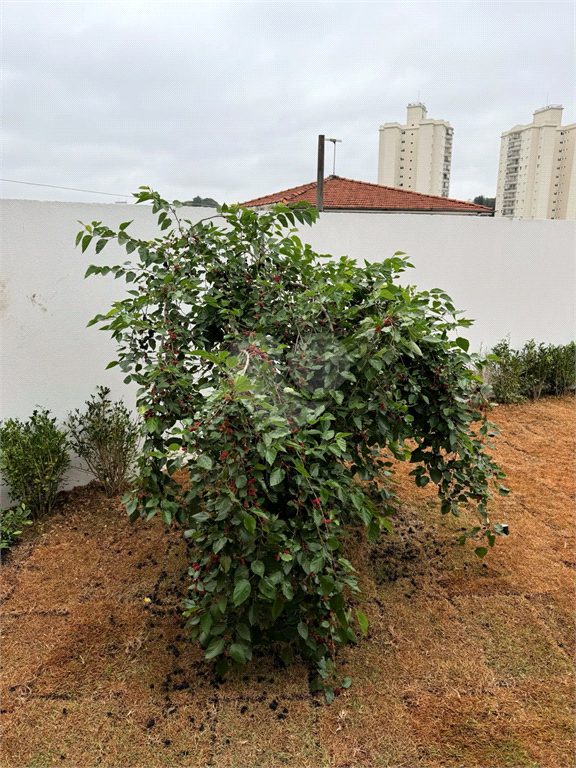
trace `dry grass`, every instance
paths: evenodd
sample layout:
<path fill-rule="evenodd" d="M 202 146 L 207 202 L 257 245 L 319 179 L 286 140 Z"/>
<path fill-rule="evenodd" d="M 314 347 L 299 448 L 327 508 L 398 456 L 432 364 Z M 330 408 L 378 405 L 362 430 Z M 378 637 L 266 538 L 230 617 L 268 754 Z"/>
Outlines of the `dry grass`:
<path fill-rule="evenodd" d="M 186 642 L 178 607 L 186 586 L 187 545 L 179 533 L 158 521 L 130 526 L 117 499 L 106 499 L 95 485 L 72 491 L 56 514 L 15 549 L 2 568 L 2 766 L 63 766 L 158 766 L 291 766 L 295 767 L 466 766 L 567 768 L 574 765 L 574 398 L 495 408 L 491 416 L 503 430 L 494 452 L 506 470 L 513 495 L 495 500 L 493 519 L 510 524 L 511 537 L 500 540 L 483 562 L 453 541 L 464 521 L 442 517 L 432 493 L 415 488 L 404 465 L 398 467 L 399 493 L 404 502 L 393 533 L 371 546 L 351 535 L 347 546 L 361 576 L 370 628 L 368 637 L 339 653 L 340 669 L 354 684 L 329 707 L 308 693 L 306 668 L 299 664 L 286 671 L 271 655 L 262 655 L 219 686 L 197 646 Z"/>

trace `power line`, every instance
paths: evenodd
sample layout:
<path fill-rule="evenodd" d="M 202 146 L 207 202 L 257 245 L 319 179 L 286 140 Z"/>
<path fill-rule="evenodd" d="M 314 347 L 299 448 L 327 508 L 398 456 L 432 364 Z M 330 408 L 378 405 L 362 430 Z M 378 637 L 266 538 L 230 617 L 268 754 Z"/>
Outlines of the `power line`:
<path fill-rule="evenodd" d="M 28 185 L 44 187 L 74 191 L 118 197 L 129 197 L 132 195 L 117 193 L 110 193 L 91 190 L 81 189 L 55 185 L 20 181 L 0 178 L 0 181 Z"/>

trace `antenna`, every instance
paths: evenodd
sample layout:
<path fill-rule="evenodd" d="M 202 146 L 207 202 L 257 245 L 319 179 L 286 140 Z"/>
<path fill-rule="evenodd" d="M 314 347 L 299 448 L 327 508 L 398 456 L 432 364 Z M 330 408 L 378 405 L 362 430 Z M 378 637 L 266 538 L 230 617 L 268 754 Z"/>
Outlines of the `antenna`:
<path fill-rule="evenodd" d="M 337 139 L 333 138 L 327 138 L 326 141 L 328 141 L 332 142 L 334 146 L 333 163 L 333 175 L 335 175 L 335 168 L 336 148 L 336 143 L 342 143 L 342 140 Z"/>

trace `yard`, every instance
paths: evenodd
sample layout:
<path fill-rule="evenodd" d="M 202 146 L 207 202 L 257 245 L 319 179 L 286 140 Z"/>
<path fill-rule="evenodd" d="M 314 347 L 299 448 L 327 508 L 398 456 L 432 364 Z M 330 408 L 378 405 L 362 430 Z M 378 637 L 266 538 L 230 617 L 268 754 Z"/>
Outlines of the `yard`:
<path fill-rule="evenodd" d="M 95 484 L 71 491 L 51 519 L 26 534 L 2 567 L 2 766 L 89 766 L 214 766 L 368 767 L 389 766 L 465 766 L 567 768 L 574 765 L 574 400 L 573 396 L 493 409 L 491 417 L 501 429 L 494 453 L 508 475 L 509 496 L 495 499 L 493 519 L 510 525 L 510 536 L 499 540 L 483 561 L 454 540 L 464 521 L 441 516 L 432 490 L 416 488 L 405 465 L 398 465 L 399 494 L 404 502 L 392 535 L 384 535 L 372 546 L 353 531 L 347 545 L 351 560 L 360 573 L 370 633 L 338 654 L 340 669 L 354 681 L 330 706 L 308 692 L 308 670 L 298 663 L 287 670 L 277 656 L 263 655 L 219 683 L 198 646 L 187 643 L 179 608 L 187 583 L 188 546 L 178 529 L 168 529 L 160 520 L 130 525 L 118 499 L 107 500 Z"/>

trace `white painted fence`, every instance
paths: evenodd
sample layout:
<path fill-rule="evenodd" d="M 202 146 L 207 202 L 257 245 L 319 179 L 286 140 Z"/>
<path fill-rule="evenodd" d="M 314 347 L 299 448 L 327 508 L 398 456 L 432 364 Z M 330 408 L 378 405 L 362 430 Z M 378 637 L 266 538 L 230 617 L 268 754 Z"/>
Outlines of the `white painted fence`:
<path fill-rule="evenodd" d="M 0 278 L 0 314 L 2 322 L 0 418 L 27 418 L 37 405 L 48 408 L 61 420 L 68 411 L 82 406 L 99 383 L 111 387 L 113 399 L 123 397 L 128 406 L 133 404 L 134 391 L 122 383 L 123 376 L 116 368 L 106 371 L 105 367 L 115 356 L 115 346 L 107 334 L 85 324 L 96 314 L 109 310 L 111 303 L 124 295 L 125 283 L 109 277 L 82 278 L 89 263 L 113 264 L 127 259 L 125 252 L 112 244 L 96 257 L 92 248 L 84 255 L 73 246 L 80 220 L 87 223 L 97 220 L 115 228 L 123 221 L 134 220 L 129 232 L 148 240 L 159 234 L 149 206 L 2 200 L 2 272 Z M 451 295 L 456 306 L 477 322 L 466 333 L 474 349 L 486 349 L 509 333 L 513 346 L 520 346 L 529 338 L 548 343 L 566 343 L 574 338 L 574 222 L 540 221 L 446 215 L 324 212 L 315 226 L 304 228 L 300 236 L 318 252 L 353 256 L 359 260 L 378 261 L 401 249 L 416 267 L 405 274 L 405 281 L 424 289 L 439 287 Z M 188 208 L 185 215 L 194 221 L 214 213 L 208 209 Z M 86 475 L 72 475 L 70 482 L 84 482 Z"/>

